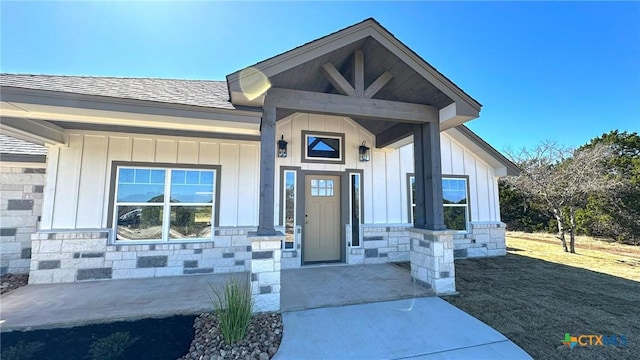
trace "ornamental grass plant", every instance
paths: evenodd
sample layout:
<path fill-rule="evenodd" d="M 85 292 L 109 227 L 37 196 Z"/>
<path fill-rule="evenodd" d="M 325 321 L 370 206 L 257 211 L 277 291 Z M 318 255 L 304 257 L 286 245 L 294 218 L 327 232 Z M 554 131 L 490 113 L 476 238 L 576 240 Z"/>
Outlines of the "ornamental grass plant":
<path fill-rule="evenodd" d="M 253 314 L 253 300 L 251 292 L 251 284 L 248 278 L 244 280 L 234 277 L 230 281 L 225 284 L 222 290 L 210 285 L 213 293 L 212 300 L 213 305 L 219 324 L 220 330 L 226 343 L 231 344 L 238 342 L 244 339 Z"/>

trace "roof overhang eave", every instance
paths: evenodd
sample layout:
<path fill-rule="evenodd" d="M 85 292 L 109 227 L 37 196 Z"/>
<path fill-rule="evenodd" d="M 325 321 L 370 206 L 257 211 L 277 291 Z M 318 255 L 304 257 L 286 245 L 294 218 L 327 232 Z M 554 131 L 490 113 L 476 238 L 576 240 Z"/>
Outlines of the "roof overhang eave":
<path fill-rule="evenodd" d="M 152 101 L 113 97 L 82 94 L 75 93 L 35 89 L 7 86 L 0 86 L 0 93 L 3 102 L 21 102 L 62 106 L 69 106 L 70 102 L 77 107 L 84 103 L 86 107 L 93 105 L 97 108 L 105 107 L 108 111 L 113 109 L 108 105 L 131 106 L 137 106 L 141 108 L 154 108 L 178 111 L 187 111 L 226 115 L 242 116 L 253 119 L 262 117 L 260 109 L 251 110 L 201 106 L 185 104 Z M 104 104 L 102 107 L 95 104 Z"/>
<path fill-rule="evenodd" d="M 0 116 L 7 119 L 25 119 L 24 121 L 41 122 L 56 121 L 85 124 L 96 124 L 148 128 L 171 129 L 234 134 L 253 135 L 259 134 L 261 111 L 213 108 L 181 104 L 164 103 L 140 100 L 108 97 L 62 92 L 9 87 L 2 87 L 2 106 L 0 110 Z"/>
<path fill-rule="evenodd" d="M 464 125 L 460 125 L 453 128 L 448 129 L 447 133 L 451 135 L 456 139 L 463 142 L 465 146 L 489 163 L 495 170 L 495 175 L 499 177 L 508 176 L 517 176 L 520 174 L 520 170 L 517 165 L 512 162 L 480 137 Z"/>

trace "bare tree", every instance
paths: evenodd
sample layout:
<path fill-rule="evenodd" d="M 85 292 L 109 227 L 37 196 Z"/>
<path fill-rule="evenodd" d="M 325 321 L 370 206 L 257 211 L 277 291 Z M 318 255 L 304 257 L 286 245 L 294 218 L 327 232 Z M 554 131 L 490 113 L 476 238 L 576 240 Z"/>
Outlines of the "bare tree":
<path fill-rule="evenodd" d="M 512 160 L 520 166 L 521 170 L 520 176 L 507 179 L 510 184 L 529 196 L 540 200 L 547 205 L 557 222 L 559 239 L 565 252 L 575 253 L 575 236 L 576 230 L 575 211 L 586 203 L 588 195 L 594 192 L 608 189 L 617 185 L 617 181 L 605 173 L 605 162 L 612 155 L 608 146 L 600 145 L 578 151 L 571 148 L 561 146 L 554 142 L 547 141 L 542 143 L 533 149 L 521 149 L 516 155 L 511 151 L 507 151 Z M 568 248 L 565 235 L 569 230 L 570 240 Z"/>

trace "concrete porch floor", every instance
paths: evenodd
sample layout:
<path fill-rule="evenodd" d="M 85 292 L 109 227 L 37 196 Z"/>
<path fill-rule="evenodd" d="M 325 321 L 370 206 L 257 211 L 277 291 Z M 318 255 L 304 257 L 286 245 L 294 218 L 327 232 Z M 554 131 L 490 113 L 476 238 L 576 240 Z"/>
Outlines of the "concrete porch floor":
<path fill-rule="evenodd" d="M 0 330 L 5 331 L 54 328 L 150 317 L 161 317 L 182 314 L 198 314 L 212 310 L 210 285 L 219 287 L 233 275 L 225 274 L 98 281 L 45 285 L 28 285 L 0 297 Z M 431 290 L 413 283 L 407 270 L 391 264 L 373 265 L 334 265 L 307 267 L 281 271 L 281 310 L 287 311 L 383 301 L 434 295 Z"/>
<path fill-rule="evenodd" d="M 0 331 L 28 330 L 67 327 L 97 323 L 106 323 L 121 320 L 134 320 L 144 318 L 158 318 L 181 314 L 186 315 L 212 311 L 212 304 L 210 298 L 211 286 L 221 286 L 232 276 L 228 274 L 194 275 L 189 276 L 95 281 L 61 284 L 29 285 L 0 296 Z"/>
<path fill-rule="evenodd" d="M 394 264 L 381 264 L 359 265 L 331 264 L 327 265 L 316 265 L 295 269 L 281 270 L 281 308 L 282 312 L 325 307 L 367 303 L 418 297 L 434 296 L 434 292 L 430 289 L 412 282 L 410 272 Z"/>

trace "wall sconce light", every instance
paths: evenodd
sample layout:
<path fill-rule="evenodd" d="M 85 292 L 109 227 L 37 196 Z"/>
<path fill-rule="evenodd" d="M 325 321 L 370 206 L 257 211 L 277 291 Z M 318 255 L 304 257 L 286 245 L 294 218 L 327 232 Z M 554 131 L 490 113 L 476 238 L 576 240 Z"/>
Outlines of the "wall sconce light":
<path fill-rule="evenodd" d="M 365 140 L 364 142 L 363 140 L 362 145 L 359 146 L 359 159 L 361 162 L 365 162 L 370 160 L 370 148 L 366 146 Z"/>
<path fill-rule="evenodd" d="M 282 158 L 286 158 L 287 156 L 287 146 L 288 142 L 284 140 L 284 136 L 282 135 L 280 140 L 278 142 L 278 157 Z"/>

